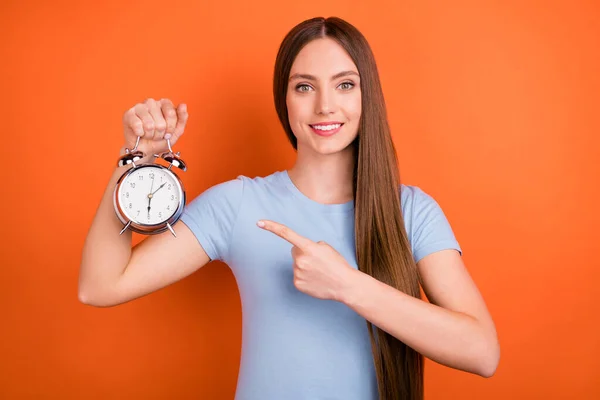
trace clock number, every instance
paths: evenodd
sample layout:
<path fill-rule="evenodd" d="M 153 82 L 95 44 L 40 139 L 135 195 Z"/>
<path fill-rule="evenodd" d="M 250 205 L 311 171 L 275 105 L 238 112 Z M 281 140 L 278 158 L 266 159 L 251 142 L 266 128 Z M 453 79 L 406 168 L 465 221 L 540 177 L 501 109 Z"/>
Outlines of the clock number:
<path fill-rule="evenodd" d="M 131 182 L 130 185 L 131 188 L 135 188 L 135 182 Z"/>
<path fill-rule="evenodd" d="M 162 212 L 158 212 L 160 213 L 158 214 L 159 218 L 162 218 Z"/>
<path fill-rule="evenodd" d="M 131 210 L 132 206 L 132 203 L 129 203 L 129 207 Z"/>
<path fill-rule="evenodd" d="M 138 180 L 143 181 L 143 175 L 139 175 L 138 178 Z"/>
<path fill-rule="evenodd" d="M 170 183 L 167 187 L 168 190 L 171 190 L 171 185 Z"/>
<path fill-rule="evenodd" d="M 174 195 L 171 195 L 171 200 L 174 200 Z"/>
<path fill-rule="evenodd" d="M 150 173 L 149 175 L 150 179 L 154 179 L 155 176 L 154 173 Z"/>
<path fill-rule="evenodd" d="M 129 198 L 129 192 L 126 192 L 125 195 L 126 198 Z"/>

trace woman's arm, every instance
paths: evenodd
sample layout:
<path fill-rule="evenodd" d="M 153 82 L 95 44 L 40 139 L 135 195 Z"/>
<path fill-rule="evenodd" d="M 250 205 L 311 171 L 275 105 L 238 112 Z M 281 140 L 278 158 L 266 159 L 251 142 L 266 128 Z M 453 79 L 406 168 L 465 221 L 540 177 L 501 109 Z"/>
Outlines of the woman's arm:
<path fill-rule="evenodd" d="M 494 375 L 499 361 L 500 351 L 494 323 L 478 290 L 468 273 L 459 252 L 453 250 L 443 250 L 431 254 L 425 257 L 417 264 L 423 279 L 424 292 L 431 303 L 410 296 L 387 285 L 357 270 L 340 293 L 340 300 L 372 323 L 400 340 L 425 356 L 441 364 L 487 377 Z"/>
<path fill-rule="evenodd" d="M 422 258 L 417 264 L 423 279 L 424 290 L 431 303 L 410 296 L 350 266 L 343 256 L 327 243 L 313 241 L 274 221 L 260 220 L 258 226 L 279 236 L 293 245 L 291 253 L 293 260 L 294 284 L 297 289 L 316 298 L 341 301 L 369 321 L 427 357 L 447 366 L 489 377 L 494 374 L 499 360 L 499 346 L 493 321 L 477 288 L 468 273 L 458 251 L 449 249 L 434 252 Z"/>
<path fill-rule="evenodd" d="M 78 295 L 80 302 L 94 306 L 103 307 L 114 306 L 148 294 L 173 283 L 193 273 L 211 260 L 188 227 L 182 223 L 176 223 L 177 239 L 168 231 L 145 239 L 132 249 L 132 233 L 127 229 L 122 235 L 118 234 L 124 226 L 115 215 L 112 197 L 114 188 L 119 177 L 129 166 L 124 166 L 116 169 L 110 179 L 87 235 L 83 249 L 79 274 Z"/>

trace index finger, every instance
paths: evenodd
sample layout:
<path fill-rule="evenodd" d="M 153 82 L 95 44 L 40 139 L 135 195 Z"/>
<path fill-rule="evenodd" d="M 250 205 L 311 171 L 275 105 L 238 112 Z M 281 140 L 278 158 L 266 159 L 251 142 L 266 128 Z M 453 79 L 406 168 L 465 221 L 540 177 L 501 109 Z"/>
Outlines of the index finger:
<path fill-rule="evenodd" d="M 284 225 L 273 221 L 265 220 L 261 220 L 256 224 L 260 227 L 273 233 L 301 249 L 304 249 L 315 243 L 313 241 L 305 237 L 300 235 Z"/>

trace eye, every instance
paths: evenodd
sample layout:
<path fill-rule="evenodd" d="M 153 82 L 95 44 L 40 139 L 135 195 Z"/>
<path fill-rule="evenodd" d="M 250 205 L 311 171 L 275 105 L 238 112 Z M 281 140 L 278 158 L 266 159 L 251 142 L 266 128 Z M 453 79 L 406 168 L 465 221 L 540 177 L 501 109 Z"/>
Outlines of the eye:
<path fill-rule="evenodd" d="M 307 92 L 312 89 L 309 85 L 305 84 L 300 84 L 296 86 L 296 90 L 300 92 Z"/>
<path fill-rule="evenodd" d="M 352 82 L 348 81 L 347 82 L 343 82 L 338 86 L 343 90 L 349 90 L 351 89 L 356 85 Z"/>

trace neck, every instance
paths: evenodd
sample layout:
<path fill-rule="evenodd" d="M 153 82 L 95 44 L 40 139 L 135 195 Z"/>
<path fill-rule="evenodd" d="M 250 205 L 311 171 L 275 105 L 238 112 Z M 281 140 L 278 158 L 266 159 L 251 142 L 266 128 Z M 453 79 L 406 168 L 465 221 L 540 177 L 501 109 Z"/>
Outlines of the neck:
<path fill-rule="evenodd" d="M 353 176 L 355 161 L 355 153 L 354 146 L 351 145 L 344 150 L 334 154 L 324 155 L 305 152 L 299 147 L 296 161 L 294 165 L 288 172 L 290 178 L 296 187 L 305 195 L 309 198 L 317 202 L 325 204 L 339 204 L 348 202 L 353 200 Z"/>

